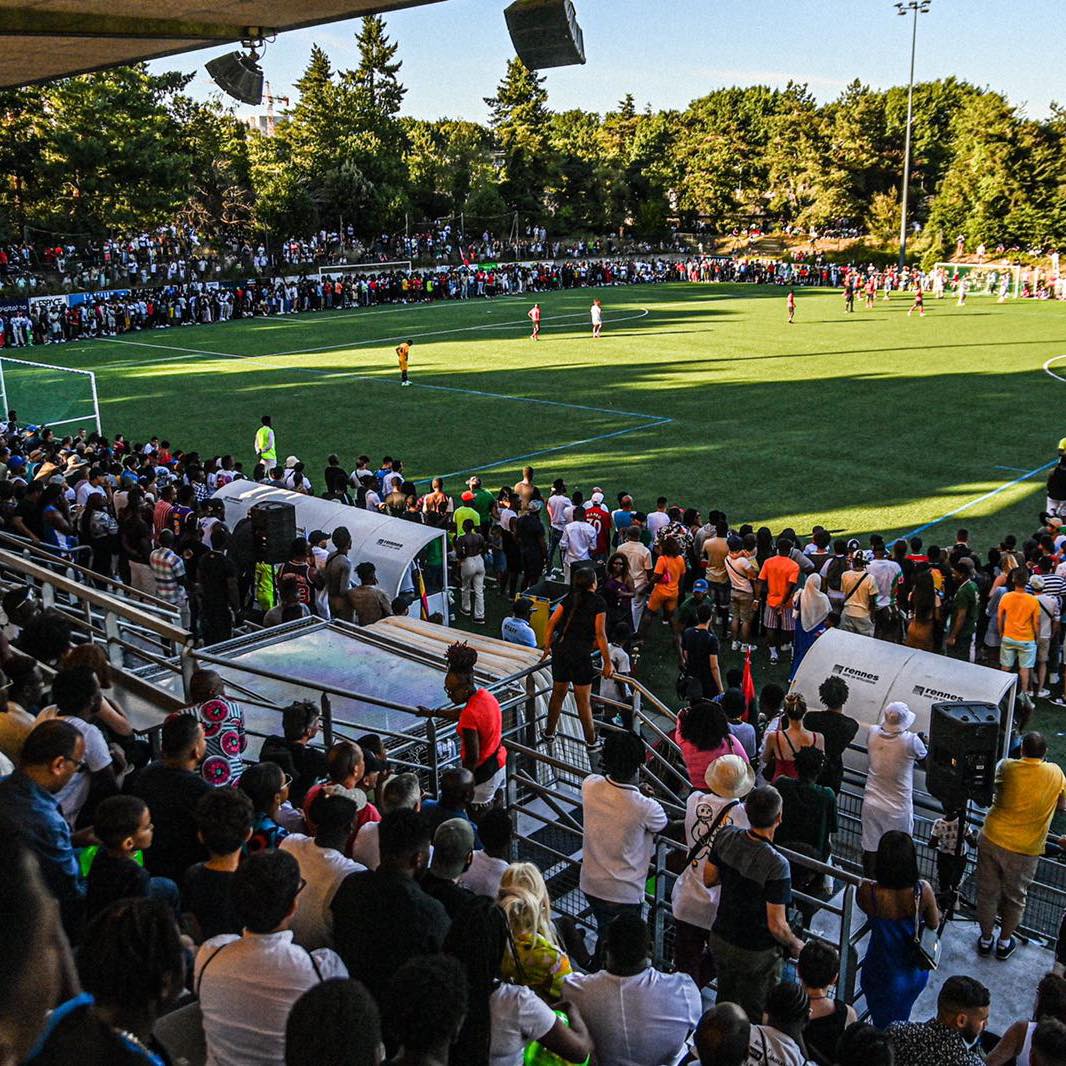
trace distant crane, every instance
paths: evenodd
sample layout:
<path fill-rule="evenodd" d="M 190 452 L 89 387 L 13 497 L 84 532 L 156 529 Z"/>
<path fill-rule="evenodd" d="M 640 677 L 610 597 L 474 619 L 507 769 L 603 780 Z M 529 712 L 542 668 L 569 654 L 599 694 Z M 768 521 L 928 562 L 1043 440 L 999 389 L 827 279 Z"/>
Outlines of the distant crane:
<path fill-rule="evenodd" d="M 265 132 L 267 136 L 274 136 L 276 127 L 276 117 L 274 109 L 275 102 L 288 106 L 290 102 L 289 96 L 276 96 L 272 94 L 272 87 L 268 80 L 265 84 L 265 89 L 263 100 L 267 106 Z"/>

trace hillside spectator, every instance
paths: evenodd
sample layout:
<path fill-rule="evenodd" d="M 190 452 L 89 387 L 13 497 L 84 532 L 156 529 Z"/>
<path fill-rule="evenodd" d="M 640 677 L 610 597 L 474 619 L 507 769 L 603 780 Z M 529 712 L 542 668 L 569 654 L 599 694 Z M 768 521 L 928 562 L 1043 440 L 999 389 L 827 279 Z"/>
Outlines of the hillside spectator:
<path fill-rule="evenodd" d="M 0 781 L 0 817 L 36 857 L 45 886 L 59 902 L 65 927 L 72 936 L 79 927 L 86 888 L 72 843 L 69 824 L 64 817 L 57 797 L 73 776 L 81 772 L 85 764 L 85 742 L 82 734 L 68 722 L 57 720 L 38 725 L 25 739 L 16 771 Z"/>
<path fill-rule="evenodd" d="M 989 1015 L 990 995 L 988 989 L 972 977 L 955 975 L 946 980 L 938 995 L 936 1016 L 925 1022 L 894 1022 L 888 1029 L 888 1035 L 894 1047 L 898 1063 L 908 1066 L 982 1066 L 984 1060 L 978 1052 L 971 1049 L 986 1028 Z"/>
<path fill-rule="evenodd" d="M 228 933 L 204 942 L 196 956 L 193 985 L 200 1001 L 209 1059 L 218 1066 L 245 1066 L 250 1062 L 283 1066 L 286 1022 L 290 1008 L 306 990 L 329 978 L 348 976 L 344 963 L 333 951 L 325 948 L 310 952 L 295 946 L 290 926 L 298 906 L 301 889 L 300 868 L 295 858 L 283 851 L 249 855 L 236 872 L 231 891 L 244 932 L 239 937 Z"/>
<path fill-rule="evenodd" d="M 688 974 L 701 989 L 711 980 L 715 966 L 707 951 L 708 937 L 717 913 L 721 886 L 707 887 L 704 881 L 704 872 L 708 855 L 717 833 L 723 826 L 730 825 L 747 828 L 748 824 L 742 801 L 754 787 L 755 775 L 749 764 L 737 755 L 724 755 L 707 767 L 704 790 L 694 789 L 688 797 L 684 822 L 685 842 L 689 850 L 684 869 L 674 884 L 671 901 L 675 924 L 675 962 L 678 970 Z"/>
<path fill-rule="evenodd" d="M 387 997 L 386 1021 L 400 1052 L 389 1061 L 396 1066 L 434 1066 L 439 1063 L 447 1063 L 467 1011 L 466 975 L 457 960 L 443 956 L 428 956 L 413 959 L 400 968 L 393 978 Z"/>
<path fill-rule="evenodd" d="M 1022 738 L 1021 759 L 1003 759 L 997 767 L 994 799 L 978 838 L 977 854 L 977 915 L 981 933 L 977 951 L 983 955 L 991 954 L 997 911 L 1000 917 L 1000 932 L 995 951 L 997 959 L 1008 959 L 1017 946 L 1013 934 L 1023 915 L 1029 886 L 1033 880 L 1051 822 L 1057 811 L 1066 810 L 1066 776 L 1058 765 L 1047 761 L 1047 742 L 1040 733 L 1030 732 Z"/>
<path fill-rule="evenodd" d="M 141 851 L 151 845 L 153 832 L 149 808 L 142 800 L 130 795 L 115 795 L 98 804 L 94 825 L 94 834 L 101 842 L 101 848 L 94 855 L 87 879 L 87 915 L 90 920 L 111 904 L 121 899 L 146 898 L 159 899 L 176 911 L 179 900 L 178 886 L 166 878 L 151 877 L 136 858 Z"/>
<path fill-rule="evenodd" d="M 198 942 L 226 933 L 240 934 L 241 926 L 233 900 L 232 889 L 233 877 L 240 863 L 244 846 L 251 835 L 253 810 L 249 799 L 237 789 L 208 790 L 198 801 L 195 812 L 198 835 L 208 854 L 208 860 L 190 867 L 185 876 L 182 889 L 184 911 L 196 922 L 194 939 Z"/>
<path fill-rule="evenodd" d="M 197 772 L 206 747 L 203 728 L 197 720 L 188 715 L 176 714 L 165 719 L 161 732 L 161 757 L 133 775 L 125 790 L 144 801 L 152 813 L 154 828 L 152 845 L 144 852 L 145 866 L 152 875 L 168 878 L 180 884 L 187 869 L 208 856 L 200 840 L 196 815 L 198 800 L 212 788 Z"/>
<path fill-rule="evenodd" d="M 383 1059 L 384 1050 L 379 1012 L 376 1004 L 365 988 L 357 981 L 341 978 L 330 978 L 311 987 L 297 999 L 289 1013 L 286 1024 L 284 1066 L 303 1066 L 312 1062 L 319 1066 L 379 1066 Z M 427 1010 L 431 1005 L 415 996 L 413 1001 L 416 1011 Z"/>
<path fill-rule="evenodd" d="M 296 833 L 287 835 L 280 843 L 279 848 L 297 858 L 303 883 L 299 907 L 291 925 L 294 943 L 308 950 L 333 946 L 331 902 L 341 882 L 350 874 L 365 869 L 361 865 L 346 857 L 344 852 L 358 809 L 357 804 L 343 794 L 322 792 L 315 799 L 312 813 L 318 829 L 314 838 Z"/>
<path fill-rule="evenodd" d="M 499 889 L 501 879 L 510 862 L 514 829 L 510 815 L 506 810 L 499 809 L 488 812 L 477 825 L 477 832 L 483 847 L 474 851 L 469 868 L 460 876 L 459 883 L 477 895 L 495 899 Z"/>
<path fill-rule="evenodd" d="M 701 1000 L 694 982 L 687 974 L 665 974 L 652 967 L 650 938 L 647 924 L 637 914 L 620 914 L 610 924 L 605 934 L 604 969 L 587 975 L 570 975 L 564 983 L 564 997 L 569 1004 L 578 1009 L 587 1028 L 599 1061 L 625 1066 L 645 1066 L 649 1063 L 675 1062 L 695 1030 L 701 1014 Z"/>
<path fill-rule="evenodd" d="M 194 671 L 189 683 L 189 697 L 196 706 L 191 711 L 202 723 L 207 748 L 199 769 L 204 779 L 214 787 L 232 787 L 244 771 L 243 753 L 247 745 L 243 713 L 238 704 L 226 695 L 224 679 L 216 671 L 202 669 Z"/>
<path fill-rule="evenodd" d="M 379 830 L 380 864 L 377 870 L 350 873 L 337 889 L 331 905 L 336 951 L 379 1002 L 396 970 L 412 957 L 439 952 L 450 925 L 444 906 L 421 890 L 415 878 L 428 864 L 430 837 L 419 813 L 400 808 L 383 819 Z"/>
<path fill-rule="evenodd" d="M 808 1052 L 816 1056 L 816 1061 L 831 1062 L 840 1039 L 847 1027 L 856 1021 L 857 1016 L 854 1008 L 832 993 L 839 977 L 840 956 L 836 949 L 829 944 L 819 940 L 811 940 L 804 946 L 797 963 L 797 975 L 810 1003 L 809 1017 L 803 1029 L 803 1039 Z"/>
<path fill-rule="evenodd" d="M 870 728 L 867 739 L 869 765 L 862 806 L 862 845 L 864 870 L 868 876 L 873 874 L 875 857 L 882 835 L 891 830 L 898 830 L 909 836 L 913 836 L 913 779 L 915 763 L 924 759 L 927 753 L 922 736 L 911 731 L 916 716 L 904 702 L 892 702 L 882 711 L 880 723 Z"/>
<path fill-rule="evenodd" d="M 464 819 L 451 819 L 439 825 L 433 836 L 431 857 L 419 883 L 424 892 L 443 906 L 452 921 L 475 898 L 474 893 L 457 882 L 468 868 L 474 852 L 474 830 L 472 824 Z"/>
<path fill-rule="evenodd" d="M 326 752 L 312 743 L 320 731 L 320 710 L 310 701 L 294 701 L 282 710 L 283 736 L 270 735 L 264 740 L 260 753 L 260 760 L 274 762 L 292 779 L 289 791 L 289 800 L 294 807 L 301 808 L 308 789 L 317 781 L 326 776 Z"/>
<path fill-rule="evenodd" d="M 667 827 L 668 820 L 661 804 L 643 794 L 638 784 L 639 772 L 644 760 L 644 748 L 640 738 L 631 732 L 611 731 L 605 741 L 602 761 L 606 774 L 590 774 L 582 784 L 583 829 L 580 886 L 590 906 L 598 934 L 597 958 L 602 957 L 602 939 L 612 919 L 622 913 L 640 914 L 644 897 L 644 887 L 654 844 L 654 835 Z"/>
<path fill-rule="evenodd" d="M 912 1006 L 928 982 L 929 971 L 918 964 L 914 946 L 916 927 L 923 925 L 934 930 L 940 923 L 940 913 L 932 887 L 918 876 L 917 857 L 913 840 L 904 832 L 892 829 L 881 837 L 875 858 L 873 881 L 864 881 L 858 892 L 858 904 L 868 917 L 871 933 L 860 976 L 873 1024 L 883 1029 L 891 1022 L 908 1020 Z"/>
<path fill-rule="evenodd" d="M 808 729 L 823 736 L 825 760 L 817 782 L 832 789 L 838 795 L 842 787 L 844 770 L 843 757 L 858 731 L 858 721 L 844 714 L 843 708 L 848 699 L 849 691 L 846 682 L 837 675 L 831 675 L 820 684 L 818 691 L 824 710 L 808 711 L 803 720 Z"/>
<path fill-rule="evenodd" d="M 722 885 L 719 905 L 710 937 L 710 947 L 718 969 L 718 997 L 741 1005 L 751 1018 L 760 1018 L 771 986 L 777 981 L 782 963 L 780 945 L 796 958 L 804 945 L 789 928 L 786 911 L 791 898 L 791 877 L 788 863 L 773 847 L 774 836 L 781 820 L 781 796 L 771 785 L 750 791 L 744 805 L 750 829 L 727 825 L 716 836 L 706 863 L 704 882 L 707 886 Z"/>

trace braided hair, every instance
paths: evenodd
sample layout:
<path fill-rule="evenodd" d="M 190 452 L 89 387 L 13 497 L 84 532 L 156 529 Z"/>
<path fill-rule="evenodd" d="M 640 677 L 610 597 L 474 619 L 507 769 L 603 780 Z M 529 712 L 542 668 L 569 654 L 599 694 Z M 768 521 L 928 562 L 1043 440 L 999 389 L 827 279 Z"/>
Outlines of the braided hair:
<path fill-rule="evenodd" d="M 181 990 L 184 967 L 182 946 L 172 910 L 162 901 L 143 898 L 117 901 L 98 914 L 90 923 L 76 954 L 77 969 L 83 987 L 103 1006 L 116 1006 L 125 1011 L 149 1010 L 154 1013 Z"/>
<path fill-rule="evenodd" d="M 478 658 L 477 650 L 470 646 L 466 641 L 452 643 L 448 648 L 445 655 L 450 671 L 462 676 L 472 678 L 474 668 Z"/>

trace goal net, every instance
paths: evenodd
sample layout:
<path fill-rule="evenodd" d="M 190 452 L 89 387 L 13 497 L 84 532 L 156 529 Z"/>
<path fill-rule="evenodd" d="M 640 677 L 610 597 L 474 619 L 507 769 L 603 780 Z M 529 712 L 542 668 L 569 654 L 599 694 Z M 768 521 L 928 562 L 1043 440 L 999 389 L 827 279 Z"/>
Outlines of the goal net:
<path fill-rule="evenodd" d="M 320 266 L 318 272 L 320 277 L 339 278 L 355 275 L 370 274 L 399 271 L 410 272 L 412 267 L 412 260 L 400 260 L 402 261 L 371 262 L 352 264 L 339 264 Z"/>
<path fill-rule="evenodd" d="M 0 356 L 0 410 L 5 416 L 8 411 L 15 410 L 19 424 L 45 425 L 61 430 L 58 435 L 62 436 L 83 427 L 101 432 L 101 426 L 95 374 L 91 371 L 79 370 L 4 356 Z"/>
<path fill-rule="evenodd" d="M 989 296 L 1018 298 L 1020 291 L 1021 268 L 1017 266 L 946 262 L 939 262 L 934 265 L 934 278 L 937 273 L 941 273 L 945 292 L 957 294 L 965 282 L 966 296 Z"/>

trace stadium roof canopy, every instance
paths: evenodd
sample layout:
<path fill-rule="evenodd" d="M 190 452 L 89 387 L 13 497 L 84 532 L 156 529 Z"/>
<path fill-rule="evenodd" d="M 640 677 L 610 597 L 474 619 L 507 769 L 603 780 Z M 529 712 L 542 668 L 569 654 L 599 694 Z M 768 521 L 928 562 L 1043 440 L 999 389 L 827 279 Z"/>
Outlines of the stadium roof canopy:
<path fill-rule="evenodd" d="M 12 87 L 233 42 L 245 37 L 306 27 L 401 8 L 419 6 L 440 0 L 164 0 L 0 0 L 0 88 Z"/>

